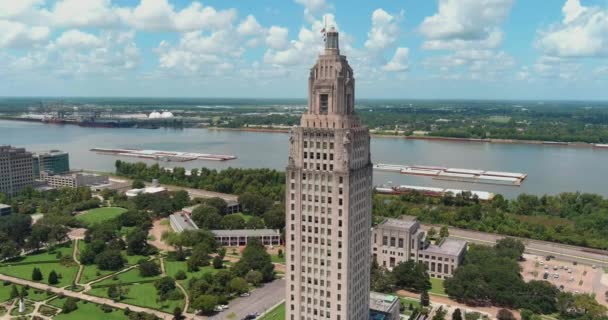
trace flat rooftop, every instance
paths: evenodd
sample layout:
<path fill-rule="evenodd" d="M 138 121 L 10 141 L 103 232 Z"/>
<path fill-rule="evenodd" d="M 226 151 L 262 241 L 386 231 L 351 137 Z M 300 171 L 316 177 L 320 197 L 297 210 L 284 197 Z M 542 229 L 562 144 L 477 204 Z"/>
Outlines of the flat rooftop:
<path fill-rule="evenodd" d="M 190 218 L 188 215 L 181 213 L 175 213 L 170 216 L 170 220 L 174 222 L 175 224 L 179 225 L 182 230 L 195 230 L 200 229 L 196 225 Z"/>
<path fill-rule="evenodd" d="M 268 229 L 239 229 L 237 230 L 214 230 L 210 231 L 216 236 L 223 237 L 241 237 L 245 236 L 250 237 L 275 236 L 280 236 L 280 232 L 278 230 Z"/>
<path fill-rule="evenodd" d="M 11 208 L 11 207 L 10 205 L 2 204 L 0 202 L 0 209 Z"/>
<path fill-rule="evenodd" d="M 395 303 L 399 303 L 399 299 L 396 296 L 392 295 L 375 292 L 370 292 L 370 309 L 378 312 L 389 313 Z"/>
<path fill-rule="evenodd" d="M 427 248 L 422 251 L 424 253 L 432 253 L 445 255 L 456 256 L 460 255 L 466 248 L 467 242 L 463 240 L 460 240 L 452 238 L 446 238 L 441 245 L 431 245 Z"/>
<path fill-rule="evenodd" d="M 408 230 L 417 223 L 417 222 L 416 218 L 412 217 L 406 217 L 402 219 L 397 219 L 389 218 L 385 219 L 379 226 L 384 227 L 388 227 L 402 229 L 408 229 Z"/>

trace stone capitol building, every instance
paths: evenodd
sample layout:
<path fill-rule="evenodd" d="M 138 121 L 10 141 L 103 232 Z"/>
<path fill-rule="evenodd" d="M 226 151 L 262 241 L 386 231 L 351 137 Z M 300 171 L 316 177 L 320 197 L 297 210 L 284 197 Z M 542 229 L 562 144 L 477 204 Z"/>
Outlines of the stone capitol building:
<path fill-rule="evenodd" d="M 302 115 L 300 126 L 292 129 L 286 179 L 287 184 L 286 201 L 286 246 L 287 250 L 286 291 L 286 320 L 330 319 L 335 320 L 368 320 L 370 313 L 371 216 L 372 204 L 372 165 L 370 157 L 370 137 L 368 128 L 363 126 L 354 110 L 355 82 L 353 71 L 344 55 L 340 55 L 338 32 L 333 28 L 326 33 L 325 48 L 310 72 L 308 94 L 308 111 Z"/>

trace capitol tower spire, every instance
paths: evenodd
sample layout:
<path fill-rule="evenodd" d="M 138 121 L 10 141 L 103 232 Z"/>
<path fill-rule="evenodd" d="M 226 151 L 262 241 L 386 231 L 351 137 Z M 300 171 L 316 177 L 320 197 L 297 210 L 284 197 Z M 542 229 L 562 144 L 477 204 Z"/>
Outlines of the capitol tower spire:
<path fill-rule="evenodd" d="M 354 107 L 355 81 L 353 71 L 344 55 L 340 54 L 339 33 L 333 27 L 325 33 L 325 49 L 309 72 L 308 109 L 302 116 L 300 126 L 292 129 L 286 179 L 286 239 L 287 257 L 286 320 L 330 319 L 335 320 L 369 320 L 371 242 L 372 166 L 370 158 L 370 141 L 369 130 L 361 124 Z"/>

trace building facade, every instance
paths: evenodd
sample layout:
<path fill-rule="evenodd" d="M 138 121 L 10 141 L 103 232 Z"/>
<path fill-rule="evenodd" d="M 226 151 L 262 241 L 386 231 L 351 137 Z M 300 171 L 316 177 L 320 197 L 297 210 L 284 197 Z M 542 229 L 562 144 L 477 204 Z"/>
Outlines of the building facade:
<path fill-rule="evenodd" d="M 74 172 L 66 174 L 51 174 L 47 171 L 42 171 L 40 175 L 41 180 L 45 181 L 50 186 L 56 188 L 62 188 L 67 187 L 71 188 L 84 187 L 86 186 L 89 187 L 97 185 L 104 185 L 109 183 L 109 177 L 101 175 L 78 172 Z"/>
<path fill-rule="evenodd" d="M 40 177 L 41 173 L 46 171 L 50 174 L 62 174 L 70 172 L 69 159 L 69 153 L 56 150 L 51 150 L 47 152 L 37 153 L 33 153 L 33 163 L 34 177 L 36 178 Z"/>
<path fill-rule="evenodd" d="M 370 157 L 370 141 L 369 130 L 362 125 L 354 110 L 355 78 L 345 56 L 340 55 L 338 32 L 333 29 L 326 33 L 325 49 L 309 72 L 308 111 L 302 115 L 300 127 L 294 127 L 291 133 L 288 165 L 286 169 L 286 246 L 287 250 L 286 319 L 291 320 L 330 319 L 335 320 L 368 320 L 369 315 L 371 244 L 372 163 Z"/>
<path fill-rule="evenodd" d="M 6 145 L 0 145 L 0 192 L 10 196 L 15 195 L 24 188 L 28 186 L 32 186 L 34 181 L 32 157 L 32 154 L 23 148 L 16 148 Z"/>
<path fill-rule="evenodd" d="M 217 243 L 222 246 L 246 246 L 249 240 L 254 239 L 254 238 L 259 240 L 260 244 L 268 246 L 275 246 L 281 244 L 281 234 L 278 230 L 268 229 L 238 229 L 236 230 L 211 230 L 215 237 Z"/>
<path fill-rule="evenodd" d="M 444 239 L 437 244 L 431 244 L 427 240 L 425 232 L 421 229 L 418 221 L 414 217 L 403 219 L 386 219 L 372 230 L 372 256 L 380 266 L 384 267 L 390 270 L 399 263 L 411 260 L 424 263 L 431 277 L 444 279 L 452 276 L 455 270 L 463 261 L 467 245 L 465 241 L 449 238 Z"/>

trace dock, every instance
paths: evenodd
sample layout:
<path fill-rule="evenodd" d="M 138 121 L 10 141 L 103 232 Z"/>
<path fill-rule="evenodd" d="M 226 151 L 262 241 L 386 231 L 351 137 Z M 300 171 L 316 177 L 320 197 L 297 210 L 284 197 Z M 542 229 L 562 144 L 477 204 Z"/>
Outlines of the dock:
<path fill-rule="evenodd" d="M 408 165 L 382 164 L 375 164 L 373 170 L 392 172 L 409 175 L 428 176 L 438 180 L 443 180 L 476 183 L 505 185 L 520 186 L 527 177 L 527 174 L 523 173 L 504 172 L 479 170 L 475 169 L 465 169 L 436 166 Z"/>
<path fill-rule="evenodd" d="M 99 154 L 132 157 L 155 160 L 166 161 L 183 162 L 197 160 L 222 161 L 232 160 L 237 158 L 236 156 L 230 155 L 211 154 L 201 153 L 170 151 L 135 149 L 119 149 L 97 148 L 93 148 L 89 150 Z"/>
<path fill-rule="evenodd" d="M 469 190 L 452 189 L 444 188 L 429 187 L 417 186 L 405 185 L 395 186 L 396 187 L 388 186 L 381 186 L 375 187 L 375 191 L 382 194 L 391 194 L 393 195 L 406 194 L 414 192 L 418 192 L 426 196 L 437 197 L 442 197 L 449 193 L 455 196 L 460 195 L 464 193 L 470 193 L 471 197 L 475 196 L 481 201 L 492 201 L 495 195 L 492 192 Z"/>

